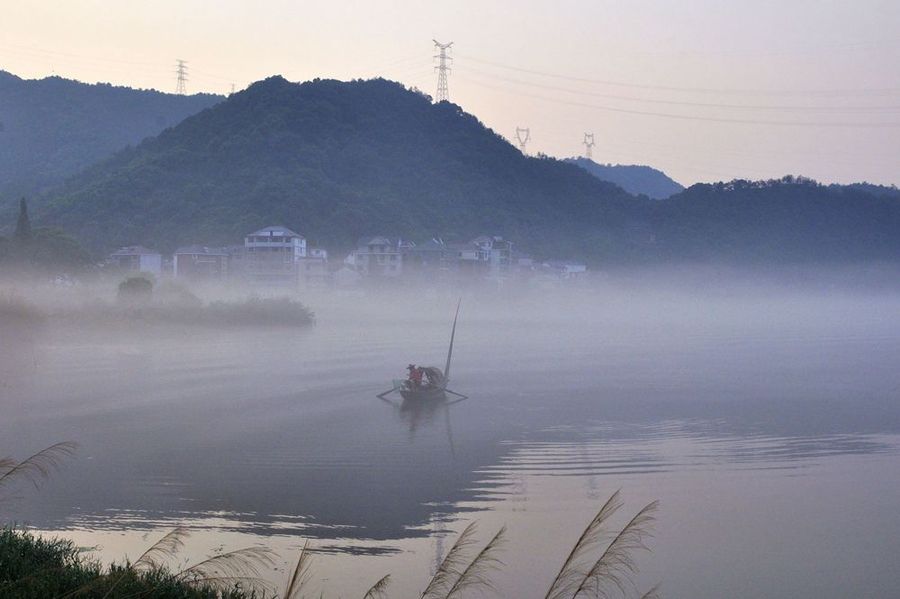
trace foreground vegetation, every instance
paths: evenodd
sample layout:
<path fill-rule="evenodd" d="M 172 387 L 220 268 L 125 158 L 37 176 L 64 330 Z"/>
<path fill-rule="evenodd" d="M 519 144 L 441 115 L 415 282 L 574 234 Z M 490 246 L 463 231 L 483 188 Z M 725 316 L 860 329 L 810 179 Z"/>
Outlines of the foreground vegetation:
<path fill-rule="evenodd" d="M 41 599 L 71 597 L 119 599 L 142 597 L 154 597 L 164 599 L 242 599 L 254 596 L 238 588 L 223 589 L 221 585 L 172 573 L 168 570 L 138 563 L 104 567 L 98 562 L 88 559 L 70 540 L 46 539 L 24 531 L 7 528 L 0 531 L 0 596 L 25 599 Z"/>
<path fill-rule="evenodd" d="M 165 565 L 178 553 L 190 531 L 178 527 L 161 538 L 134 561 L 105 566 L 85 556 L 72 542 L 60 539 L 45 539 L 23 530 L 8 527 L 0 530 L 0 596 L 28 599 L 83 597 L 102 599 L 149 597 L 180 599 L 246 599 L 250 598 L 299 599 L 307 595 L 310 572 L 310 550 L 307 542 L 287 580 L 278 588 L 262 575 L 275 564 L 275 553 L 266 548 L 252 547 L 218 554 L 175 572 Z M 638 570 L 635 552 L 647 550 L 658 502 L 647 504 L 619 530 L 610 526 L 610 519 L 624 506 L 618 491 L 611 496 L 578 538 L 545 594 L 545 599 L 585 599 L 615 596 L 638 596 L 633 579 Z M 421 599 L 460 599 L 479 591 L 495 590 L 491 575 L 504 564 L 499 560 L 506 534 L 504 526 L 483 546 L 476 539 L 476 523 L 471 523 L 463 530 L 420 595 Z M 21 478 L 36 485 L 76 451 L 74 443 L 58 443 L 22 461 L 0 458 L 0 501 L 4 489 Z M 388 574 L 370 586 L 363 599 L 386 599 L 391 578 Z M 643 599 L 658 598 L 656 587 L 639 596 Z"/>

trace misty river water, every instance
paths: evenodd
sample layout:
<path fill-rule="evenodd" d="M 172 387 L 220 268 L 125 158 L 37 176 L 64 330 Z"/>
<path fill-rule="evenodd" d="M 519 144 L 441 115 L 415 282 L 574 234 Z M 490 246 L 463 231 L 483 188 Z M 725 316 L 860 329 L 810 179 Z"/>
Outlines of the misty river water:
<path fill-rule="evenodd" d="M 626 503 L 620 524 L 652 499 L 661 500 L 652 552 L 638 554 L 641 591 L 660 581 L 665 597 L 894 597 L 900 584 L 900 296 L 765 291 L 721 297 L 646 290 L 610 294 L 586 292 L 579 300 L 559 293 L 523 300 L 464 296 L 450 385 L 469 400 L 413 410 L 375 398 L 411 362 L 443 365 L 455 298 L 437 295 L 416 298 L 316 297 L 308 301 L 319 318 L 309 330 L 116 327 L 102 330 L 69 323 L 5 330 L 0 357 L 0 454 L 22 457 L 60 440 L 77 441 L 78 454 L 37 491 L 23 487 L 3 508 L 5 518 L 72 539 L 106 561 L 134 557 L 176 524 L 193 530 L 181 555 L 187 562 L 213 552 L 263 543 L 291 562 L 307 538 L 315 550 L 311 588 L 331 596 L 358 597 L 383 574 L 392 574 L 392 596 L 414 596 L 465 524 L 477 520 L 483 542 L 505 523 L 510 535 L 495 582 L 504 597 L 541 597 L 583 527 L 614 490 L 621 489 Z"/>

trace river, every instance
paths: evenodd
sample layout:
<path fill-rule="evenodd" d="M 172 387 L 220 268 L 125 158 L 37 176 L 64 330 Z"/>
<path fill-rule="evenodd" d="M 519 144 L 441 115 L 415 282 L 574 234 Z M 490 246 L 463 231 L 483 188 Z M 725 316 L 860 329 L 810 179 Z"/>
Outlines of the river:
<path fill-rule="evenodd" d="M 308 330 L 122 326 L 104 329 L 55 322 L 5 329 L 0 358 L 0 454 L 21 458 L 59 440 L 78 442 L 77 455 L 37 490 L 22 487 L 2 504 L 5 519 L 73 539 L 105 561 L 134 557 L 177 524 L 192 530 L 179 559 L 188 562 L 217 551 L 262 544 L 279 552 L 278 580 L 307 539 L 314 552 L 310 588 L 315 595 L 358 597 L 383 574 L 392 574 L 391 596 L 412 596 L 425 585 L 437 562 L 468 522 L 477 521 L 482 542 L 505 524 L 509 534 L 495 582 L 504 597 L 541 597 L 581 530 L 609 496 L 620 488 L 626 504 L 616 521 L 621 524 L 649 501 L 660 500 L 651 552 L 638 553 L 640 591 L 660 582 L 664 597 L 830 597 L 893 595 L 900 586 L 900 401 L 900 296 L 756 290 L 752 293 L 652 292 L 642 288 L 612 293 L 586 291 L 519 298 L 464 296 L 452 371 L 452 388 L 470 397 L 456 403 L 416 409 L 376 398 L 410 361 L 443 365 L 455 299 L 435 294 L 419 297 L 315 296 L 309 300 L 318 322 Z"/>

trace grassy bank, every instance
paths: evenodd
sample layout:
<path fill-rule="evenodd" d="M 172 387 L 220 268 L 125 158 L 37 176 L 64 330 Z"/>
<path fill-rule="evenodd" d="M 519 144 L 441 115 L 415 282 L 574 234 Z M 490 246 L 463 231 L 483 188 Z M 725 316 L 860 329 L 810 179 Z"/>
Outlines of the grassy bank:
<path fill-rule="evenodd" d="M 48 539 L 20 530 L 7 528 L 0 530 L 0 598 L 43 599 L 68 597 L 118 599 L 145 597 L 165 599 L 244 599 L 256 596 L 251 592 L 242 592 L 237 581 L 231 583 L 232 588 L 225 588 L 220 584 L 185 578 L 160 567 L 140 568 L 131 564 L 104 566 L 86 557 L 71 541 L 60 539 Z"/>

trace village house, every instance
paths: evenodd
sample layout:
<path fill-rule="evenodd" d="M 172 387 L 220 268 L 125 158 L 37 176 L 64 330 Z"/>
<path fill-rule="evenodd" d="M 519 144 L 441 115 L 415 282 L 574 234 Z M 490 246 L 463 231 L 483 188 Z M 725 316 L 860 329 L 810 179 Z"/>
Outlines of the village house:
<path fill-rule="evenodd" d="M 309 285 L 320 286 L 326 284 L 330 276 L 328 268 L 328 254 L 327 250 L 320 248 L 309 248 L 306 256 L 301 262 L 301 270 L 300 275 L 304 282 Z"/>
<path fill-rule="evenodd" d="M 149 273 L 158 276 L 162 273 L 162 257 L 159 252 L 140 246 L 128 246 L 120 249 L 108 257 L 107 264 L 113 267 L 126 271 Z"/>
<path fill-rule="evenodd" d="M 509 273 L 512 263 L 512 243 L 498 236 L 481 236 L 469 242 L 450 244 L 437 237 L 420 244 L 402 240 L 395 241 L 383 236 L 360 239 L 357 249 L 350 253 L 343 263 L 364 277 L 372 278 L 401 276 L 426 280 L 444 279 L 450 277 L 461 280 L 502 279 Z"/>
<path fill-rule="evenodd" d="M 587 271 L 586 265 L 578 262 L 557 260 L 553 260 L 542 263 L 544 271 L 557 277 L 564 280 L 574 280 L 582 278 Z"/>
<path fill-rule="evenodd" d="M 386 237 L 377 236 L 360 240 L 357 249 L 350 253 L 345 260 L 345 264 L 353 267 L 362 276 L 372 278 L 392 278 L 399 277 L 403 271 L 403 254 L 401 250 L 401 242 L 392 240 Z"/>
<path fill-rule="evenodd" d="M 303 236 L 283 226 L 268 226 L 245 236 L 243 250 L 238 260 L 241 266 L 241 273 L 249 282 L 262 285 L 281 286 L 294 286 L 300 283 L 301 264 L 307 256 L 307 242 Z"/>
<path fill-rule="evenodd" d="M 499 236 L 481 236 L 467 243 L 448 245 L 455 252 L 456 262 L 456 270 L 462 278 L 499 280 L 507 277 L 510 270 L 512 259 L 512 243 Z"/>
<path fill-rule="evenodd" d="M 196 245 L 179 248 L 173 255 L 173 277 L 178 278 L 184 278 L 214 280 L 224 279 L 229 274 L 229 252 L 227 248 L 212 248 Z"/>
<path fill-rule="evenodd" d="M 456 271 L 458 264 L 457 251 L 450 247 L 439 238 L 433 238 L 422 244 L 407 243 L 401 248 L 404 272 L 422 279 L 433 279 L 445 277 L 448 273 Z"/>
<path fill-rule="evenodd" d="M 509 272 L 512 262 L 512 242 L 506 240 L 499 236 L 481 236 L 470 242 L 478 248 L 477 260 L 485 266 L 485 275 L 489 278 L 502 278 Z"/>

